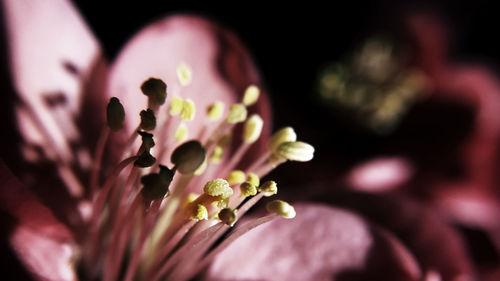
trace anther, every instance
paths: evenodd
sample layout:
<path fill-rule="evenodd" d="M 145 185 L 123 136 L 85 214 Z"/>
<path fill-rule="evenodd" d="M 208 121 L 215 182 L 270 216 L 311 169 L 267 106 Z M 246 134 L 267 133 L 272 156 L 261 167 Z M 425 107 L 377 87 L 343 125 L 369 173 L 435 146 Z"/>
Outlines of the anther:
<path fill-rule="evenodd" d="M 246 107 L 242 104 L 233 104 L 230 108 L 229 113 L 226 119 L 227 124 L 228 123 L 233 124 L 239 123 L 245 121 L 245 120 L 247 116 L 247 111 Z"/>
<path fill-rule="evenodd" d="M 171 161 L 177 169 L 181 174 L 191 174 L 197 170 L 203 162 L 206 154 L 205 150 L 197 140 L 193 140 L 184 143 L 177 147 L 174 151 L 171 156 Z"/>
<path fill-rule="evenodd" d="M 247 179 L 245 180 L 251 183 L 255 186 L 259 186 L 260 185 L 260 181 L 259 177 L 254 173 L 250 172 L 247 175 Z"/>
<path fill-rule="evenodd" d="M 255 85 L 251 85 L 247 87 L 244 93 L 243 100 L 243 104 L 246 106 L 250 106 L 256 103 L 259 97 L 260 93 L 260 89 Z"/>
<path fill-rule="evenodd" d="M 134 166 L 143 168 L 150 167 L 156 162 L 156 158 L 151 155 L 149 151 L 150 150 L 145 150 L 134 163 Z"/>
<path fill-rule="evenodd" d="M 224 111 L 224 107 L 225 107 L 224 103 L 219 101 L 216 101 L 216 102 L 209 106 L 207 108 L 206 114 L 209 119 L 213 121 L 217 120 L 221 118 Z"/>
<path fill-rule="evenodd" d="M 141 136 L 142 142 L 142 146 L 145 150 L 149 151 L 151 148 L 155 146 L 155 141 L 154 143 L 153 135 L 149 133 L 141 131 L 136 132 Z"/>
<path fill-rule="evenodd" d="M 114 97 L 112 97 L 109 102 L 107 106 L 107 124 L 109 128 L 113 131 L 117 131 L 121 130 L 124 126 L 123 125 L 125 117 L 125 114 L 124 109 L 118 98 Z"/>
<path fill-rule="evenodd" d="M 207 208 L 203 205 L 201 204 L 197 204 L 193 210 L 193 213 L 190 217 L 191 220 L 207 220 L 208 218 L 208 212 Z"/>
<path fill-rule="evenodd" d="M 240 185 L 240 192 L 243 197 L 247 197 L 256 195 L 257 193 L 257 186 L 252 183 L 248 181 L 244 182 Z"/>
<path fill-rule="evenodd" d="M 156 119 L 154 113 L 154 111 L 150 109 L 146 109 L 148 110 L 142 110 L 140 113 L 141 120 L 140 127 L 142 129 L 147 131 L 151 131 L 155 129 L 156 125 Z"/>
<path fill-rule="evenodd" d="M 223 179 L 219 178 L 210 181 L 205 184 L 204 188 L 204 192 L 208 195 L 221 198 L 222 199 L 226 199 L 230 197 L 233 193 L 233 191 L 230 186 L 228 182 Z"/>
<path fill-rule="evenodd" d="M 263 126 L 263 122 L 262 118 L 258 115 L 257 114 L 253 114 L 253 115 L 249 117 L 247 121 L 245 122 L 243 134 L 243 141 L 247 143 L 252 143 L 256 141 L 260 136 Z"/>
<path fill-rule="evenodd" d="M 276 152 L 276 151 L 281 144 L 287 142 L 292 142 L 296 141 L 297 137 L 297 136 L 293 128 L 289 127 L 284 127 L 273 134 L 269 140 L 268 144 L 269 148 L 272 152 Z"/>
<path fill-rule="evenodd" d="M 181 123 L 177 129 L 174 137 L 177 142 L 181 142 L 187 139 L 188 134 L 188 130 L 186 125 L 183 123 Z"/>
<path fill-rule="evenodd" d="M 160 105 L 164 104 L 165 101 L 167 96 L 167 85 L 160 79 L 154 78 L 150 78 L 141 85 L 141 89 L 144 95 L 148 96 L 149 100 L 152 104 Z"/>
<path fill-rule="evenodd" d="M 220 147 L 222 146 L 216 145 L 218 146 L 215 146 L 211 154 L 209 159 L 211 164 L 217 164 L 221 162 L 222 161 L 222 157 L 224 152 L 224 148 Z"/>
<path fill-rule="evenodd" d="M 237 210 L 229 208 L 225 208 L 221 210 L 220 210 L 218 214 L 219 219 L 224 223 L 227 225 L 233 227 L 237 220 Z"/>
<path fill-rule="evenodd" d="M 290 219 L 295 217 L 296 213 L 293 207 L 288 203 L 284 201 L 280 200 L 275 200 L 268 203 L 267 202 L 266 209 L 270 212 L 272 212 L 277 214 L 283 217 L 284 218 Z"/>
<path fill-rule="evenodd" d="M 179 115 L 181 112 L 183 108 L 183 99 L 179 97 L 175 96 L 174 96 L 171 101 L 170 103 L 169 114 L 173 116 Z"/>
<path fill-rule="evenodd" d="M 279 155 L 289 160 L 294 161 L 306 162 L 312 160 L 314 153 L 314 147 L 306 143 L 298 141 L 291 142 L 287 142 L 283 143 L 278 147 L 277 152 Z"/>
<path fill-rule="evenodd" d="M 205 158 L 201 165 L 195 170 L 193 174 L 197 176 L 202 175 L 205 171 L 207 167 L 207 159 L 205 156 Z"/>
<path fill-rule="evenodd" d="M 244 172 L 240 170 L 234 170 L 230 172 L 227 177 L 227 180 L 230 185 L 237 184 L 241 183 L 245 181 L 246 177 Z"/>
<path fill-rule="evenodd" d="M 278 191 L 276 182 L 274 181 L 267 181 L 258 187 L 258 191 L 263 193 L 263 195 L 267 197 L 277 194 Z"/>
<path fill-rule="evenodd" d="M 189 99 L 185 99 L 187 100 L 183 100 L 181 112 L 180 111 L 180 116 L 181 120 L 185 121 L 189 121 L 194 119 L 195 115 L 195 105 L 193 101 Z"/>
<path fill-rule="evenodd" d="M 192 73 L 191 69 L 187 63 L 182 62 L 180 63 L 179 63 L 176 70 L 179 83 L 183 86 L 185 86 L 189 85 L 192 79 Z"/>
<path fill-rule="evenodd" d="M 168 195 L 168 189 L 174 175 L 173 171 L 164 166 L 160 165 L 160 173 L 152 173 L 141 177 L 141 182 L 144 186 L 141 192 L 142 196 L 147 200 L 156 200 L 161 199 Z"/>

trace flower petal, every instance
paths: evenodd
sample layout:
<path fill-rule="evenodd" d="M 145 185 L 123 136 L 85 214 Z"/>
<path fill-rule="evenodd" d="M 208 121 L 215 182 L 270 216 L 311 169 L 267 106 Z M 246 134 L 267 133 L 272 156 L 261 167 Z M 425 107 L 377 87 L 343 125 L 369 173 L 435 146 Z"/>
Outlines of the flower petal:
<path fill-rule="evenodd" d="M 12 248 L 21 261 L 34 276 L 38 280 L 76 280 L 75 274 L 71 262 L 74 253 L 71 246 L 73 239 L 72 235 L 67 228 L 54 217 L 50 210 L 37 201 L 36 199 L 19 180 L 16 179 L 8 169 L 3 162 L 0 162 L 0 174 L 1 178 L 0 193 L 0 210 L 5 212 L 11 216 L 15 221 L 15 226 L 10 230 L 9 238 Z"/>
<path fill-rule="evenodd" d="M 187 124 L 191 136 L 197 137 L 204 123 L 206 123 L 205 110 L 210 104 L 218 100 L 226 103 L 226 112 L 230 104 L 241 101 L 242 94 L 247 86 L 251 84 L 261 85 L 258 73 L 250 58 L 247 51 L 238 40 L 234 34 L 213 23 L 199 17 L 186 15 L 176 15 L 153 23 L 141 31 L 130 40 L 117 58 L 112 67 L 108 88 L 109 93 L 120 98 L 125 108 L 127 127 L 130 133 L 139 123 L 139 112 L 146 107 L 146 97 L 140 92 L 141 83 L 150 77 L 162 78 L 168 85 L 167 105 L 173 96 L 179 96 L 192 99 L 196 104 L 197 112 L 194 120 Z M 253 111 L 260 113 L 265 122 L 262 139 L 266 139 L 269 134 L 270 111 L 266 94 L 261 94 L 258 104 L 252 107 Z M 189 65 L 192 70 L 192 82 L 183 88 L 177 80 L 176 69 L 181 62 Z"/>
<path fill-rule="evenodd" d="M 14 87 L 20 102 L 16 107 L 19 128 L 26 143 L 44 148 L 44 153 L 52 159 L 69 162 L 73 160 L 75 143 L 79 144 L 82 135 L 77 123 L 83 108 L 89 101 L 93 106 L 100 97 L 82 94 L 89 91 L 88 84 L 95 86 L 96 78 L 103 75 L 94 75 L 96 70 L 103 71 L 103 65 L 99 45 L 70 1 L 56 0 L 48 4 L 42 0 L 19 1 L 15 0 L 4 0 L 2 4 L 6 25 L 10 64 Z M 89 119 L 84 122 L 87 128 L 93 119 Z"/>
<path fill-rule="evenodd" d="M 391 235 L 372 226 L 361 218 L 345 210 L 331 208 L 320 205 L 300 204 L 296 206 L 297 216 L 292 220 L 277 219 L 251 231 L 236 241 L 217 257 L 209 269 L 207 275 L 210 280 L 333 280 L 368 280 L 372 279 L 389 280 L 418 280 L 420 276 L 420 271 L 411 254 Z"/>

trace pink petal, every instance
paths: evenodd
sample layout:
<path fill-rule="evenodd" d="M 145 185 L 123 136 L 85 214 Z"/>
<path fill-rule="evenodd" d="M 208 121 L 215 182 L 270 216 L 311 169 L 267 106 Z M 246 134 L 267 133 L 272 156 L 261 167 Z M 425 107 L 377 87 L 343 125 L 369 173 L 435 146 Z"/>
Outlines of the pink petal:
<path fill-rule="evenodd" d="M 63 0 L 54 0 L 49 4 L 42 0 L 19 1 L 15 0 L 3 0 L 4 8 L 12 78 L 20 102 L 17 107 L 18 125 L 26 143 L 44 148 L 44 152 L 52 160 L 58 158 L 68 161 L 74 160 L 70 145 L 79 141 L 82 136 L 76 119 L 82 112 L 83 107 L 100 99 L 97 97 L 82 96 L 84 92 L 89 90 L 88 85 L 95 82 L 94 72 L 102 69 L 102 60 L 98 43 L 78 13 L 69 1 Z M 87 119 L 84 125 L 88 126 L 93 119 Z"/>
<path fill-rule="evenodd" d="M 217 257 L 207 272 L 208 279 L 215 280 L 368 280 L 418 280 L 420 276 L 419 268 L 412 256 L 395 238 L 386 232 L 373 227 L 361 218 L 345 210 L 331 208 L 320 205 L 307 205 L 301 204 L 296 206 L 297 216 L 291 220 L 277 219 L 253 230 L 236 241 Z"/>
<path fill-rule="evenodd" d="M 162 78 L 168 85 L 168 92 L 167 105 L 172 97 L 176 95 L 191 99 L 195 102 L 197 111 L 195 119 L 187 124 L 191 138 L 197 137 L 202 125 L 206 123 L 205 112 L 206 107 L 218 99 L 226 104 L 226 110 L 233 102 L 239 102 L 246 87 L 252 83 L 262 87 L 257 70 L 251 61 L 247 51 L 238 40 L 234 34 L 213 23 L 198 17 L 186 15 L 176 15 L 153 23 L 142 30 L 128 42 L 113 64 L 108 86 L 108 93 L 121 99 L 125 107 L 127 126 L 129 132 L 135 128 L 139 122 L 139 111 L 145 109 L 147 100 L 140 90 L 141 83 L 150 77 Z M 265 121 L 264 138 L 269 134 L 270 111 L 267 98 L 264 93 L 252 109 L 260 113 Z M 181 61 L 187 64 L 192 68 L 192 83 L 182 89 L 177 80 L 176 68 Z"/>
<path fill-rule="evenodd" d="M 74 270 L 71 263 L 74 256 L 72 235 L 67 228 L 54 217 L 50 210 L 40 203 L 37 200 L 27 189 L 24 185 L 17 180 L 8 169 L 2 161 L 0 167 L 1 182 L 0 191 L 0 210 L 7 212 L 16 220 L 16 224 L 14 228 L 10 230 L 9 240 L 12 248 L 22 262 L 33 276 L 38 280 L 76 280 Z"/>

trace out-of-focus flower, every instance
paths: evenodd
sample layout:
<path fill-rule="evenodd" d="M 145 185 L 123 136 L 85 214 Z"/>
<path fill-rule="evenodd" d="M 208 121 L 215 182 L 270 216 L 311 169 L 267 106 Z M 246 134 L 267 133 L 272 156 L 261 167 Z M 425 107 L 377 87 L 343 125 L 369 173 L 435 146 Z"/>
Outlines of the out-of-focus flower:
<path fill-rule="evenodd" d="M 55 0 L 49 4 L 39 0 L 20 1 L 3 0 L 3 8 L 6 24 L 12 78 L 16 96 L 15 106 L 16 123 L 20 136 L 5 136 L 12 149 L 19 149 L 21 157 L 6 157 L 1 167 L 2 182 L 0 194 L 2 208 L 16 220 L 9 232 L 9 241 L 14 251 L 33 277 L 39 280 L 185 280 L 192 277 L 209 263 L 214 256 L 240 235 L 278 216 L 294 218 L 294 207 L 278 199 L 267 204 L 271 214 L 255 220 L 223 237 L 241 216 L 260 199 L 278 193 L 275 181 L 260 182 L 260 178 L 285 161 L 308 161 L 313 157 L 314 147 L 298 140 L 294 130 L 287 127 L 270 136 L 270 109 L 256 70 L 244 48 L 232 33 L 207 20 L 188 15 L 172 16 L 151 24 L 133 37 L 109 68 L 102 56 L 97 42 L 69 1 Z"/>

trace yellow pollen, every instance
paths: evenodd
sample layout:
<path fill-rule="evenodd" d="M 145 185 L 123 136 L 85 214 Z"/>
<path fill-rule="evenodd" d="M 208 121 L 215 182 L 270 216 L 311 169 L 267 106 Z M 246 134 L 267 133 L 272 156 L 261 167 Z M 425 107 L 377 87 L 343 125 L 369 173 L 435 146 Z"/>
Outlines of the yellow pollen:
<path fill-rule="evenodd" d="M 192 73 L 191 69 L 189 65 L 183 62 L 182 62 L 178 64 L 177 69 L 176 68 L 179 83 L 183 86 L 185 86 L 189 85 L 192 79 Z"/>
<path fill-rule="evenodd" d="M 209 106 L 206 113 L 208 118 L 213 121 L 217 120 L 221 118 L 224 111 L 225 104 L 223 102 L 217 101 L 216 102 Z"/>
<path fill-rule="evenodd" d="M 183 105 L 184 103 L 182 98 L 175 96 L 174 96 L 171 101 L 169 111 L 170 115 L 175 116 L 180 114 L 183 108 Z"/>
<path fill-rule="evenodd" d="M 210 162 L 214 164 L 217 164 L 221 162 L 224 151 L 224 150 L 221 146 L 217 145 L 214 149 L 211 155 L 210 156 Z"/>
<path fill-rule="evenodd" d="M 275 181 L 267 181 L 262 184 L 262 185 L 258 187 L 258 191 L 262 192 L 264 196 L 268 197 L 278 193 L 277 185 Z"/>
<path fill-rule="evenodd" d="M 247 143 L 252 143 L 256 141 L 260 136 L 263 126 L 263 122 L 262 118 L 258 115 L 257 114 L 253 114 L 253 115 L 249 117 L 247 121 L 245 122 L 243 134 L 243 140 Z"/>
<path fill-rule="evenodd" d="M 195 105 L 193 101 L 189 99 L 185 99 L 182 104 L 182 108 L 180 114 L 181 120 L 185 121 L 189 121 L 194 119 L 195 113 Z"/>
<path fill-rule="evenodd" d="M 224 179 L 219 178 L 210 181 L 205 184 L 204 188 L 204 192 L 209 195 L 212 196 L 217 196 L 223 199 L 229 198 L 233 193 L 233 191 L 230 186 L 228 182 Z"/>
<path fill-rule="evenodd" d="M 192 215 L 190 217 L 191 220 L 207 220 L 208 218 L 208 212 L 207 208 L 203 205 L 201 204 L 197 204 L 193 211 Z"/>
<path fill-rule="evenodd" d="M 226 120 L 227 123 L 234 124 L 239 123 L 245 121 L 245 120 L 247 116 L 247 111 L 246 107 L 242 104 L 233 104 L 230 108 L 230 110 Z"/>
<path fill-rule="evenodd" d="M 244 172 L 240 170 L 234 170 L 230 172 L 227 178 L 230 185 L 237 184 L 244 182 L 246 177 Z"/>
<path fill-rule="evenodd" d="M 297 136 L 293 128 L 289 127 L 284 127 L 273 134 L 270 139 L 268 145 L 271 151 L 272 152 L 276 152 L 276 151 L 281 144 L 287 142 L 292 142 L 296 141 L 297 137 Z"/>
<path fill-rule="evenodd" d="M 284 201 L 280 200 L 275 200 L 268 203 L 267 202 L 266 209 L 270 212 L 272 212 L 277 214 L 283 217 L 284 218 L 290 219 L 295 217 L 296 213 L 293 207 L 288 203 Z"/>
<path fill-rule="evenodd" d="M 253 196 L 257 194 L 257 188 L 253 183 L 246 181 L 247 182 L 243 182 L 240 186 L 240 192 L 243 197 Z"/>
<path fill-rule="evenodd" d="M 187 139 L 188 134 L 188 130 L 187 126 L 183 123 L 181 123 L 178 127 L 175 133 L 175 135 L 174 137 L 177 142 L 182 142 Z"/>
<path fill-rule="evenodd" d="M 260 93 L 260 89 L 255 85 L 251 85 L 246 88 L 243 98 L 243 104 L 246 106 L 250 106 L 256 103 L 259 97 Z"/>

